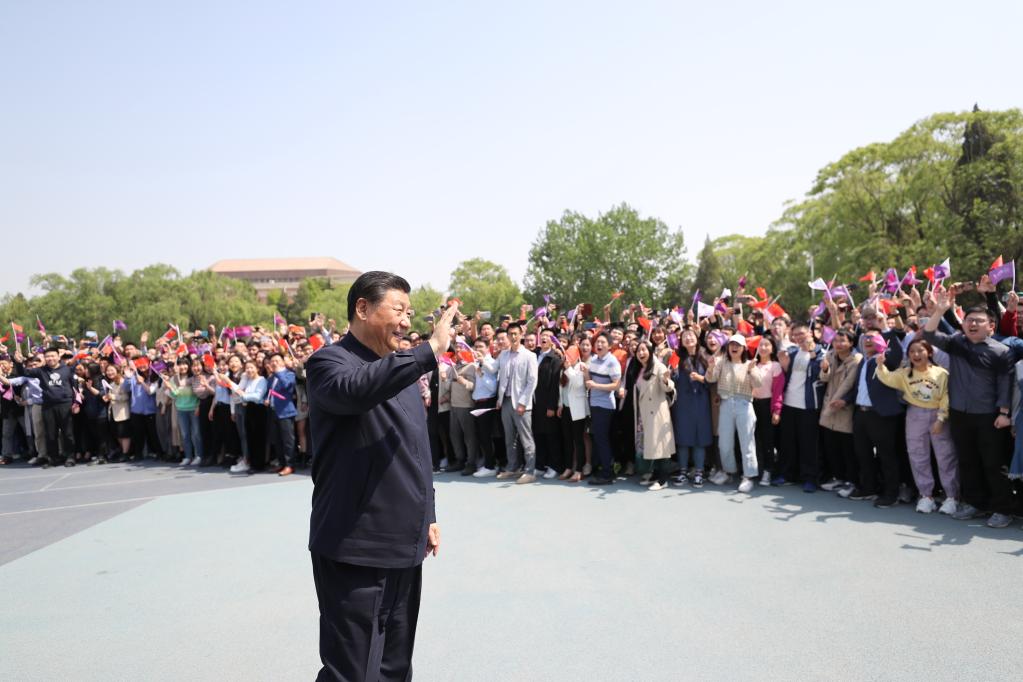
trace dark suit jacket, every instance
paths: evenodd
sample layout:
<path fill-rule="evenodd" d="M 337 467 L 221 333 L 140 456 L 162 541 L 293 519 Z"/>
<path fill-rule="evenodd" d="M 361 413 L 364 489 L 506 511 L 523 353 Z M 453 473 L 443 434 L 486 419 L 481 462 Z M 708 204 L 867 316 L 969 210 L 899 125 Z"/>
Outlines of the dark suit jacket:
<path fill-rule="evenodd" d="M 312 472 L 313 487 L 309 550 L 340 562 L 383 568 L 415 567 L 425 559 L 428 526 L 435 521 L 432 467 L 426 414 L 416 380 L 425 373 L 436 369 L 436 359 L 428 343 L 413 350 L 393 353 L 381 359 L 349 333 L 339 342 L 313 353 L 307 364 L 309 418 L 313 451 Z"/>
<path fill-rule="evenodd" d="M 844 398 L 847 404 L 855 406 L 859 388 L 860 371 L 866 371 L 868 395 L 874 410 L 879 414 L 886 417 L 896 416 L 904 412 L 905 408 L 898 391 L 882 383 L 876 376 L 877 354 L 864 362 L 865 370 L 857 367 L 857 376 L 852 388 Z M 889 344 L 889 349 L 884 358 L 885 366 L 890 370 L 894 371 L 900 367 L 904 355 L 901 345 L 899 335 L 892 330 L 882 335 Z"/>

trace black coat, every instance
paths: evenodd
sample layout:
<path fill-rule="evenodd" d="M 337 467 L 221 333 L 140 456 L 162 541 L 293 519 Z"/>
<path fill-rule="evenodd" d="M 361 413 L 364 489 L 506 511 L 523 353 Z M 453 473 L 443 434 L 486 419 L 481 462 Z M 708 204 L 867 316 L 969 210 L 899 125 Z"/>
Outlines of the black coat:
<path fill-rule="evenodd" d="M 383 568 L 403 568 L 417 566 L 426 558 L 428 526 L 435 521 L 434 496 L 427 418 L 417 382 L 422 375 L 436 368 L 436 360 L 429 344 L 380 358 L 349 333 L 339 342 L 314 353 L 306 364 L 313 450 L 312 473 L 313 487 L 309 550 L 340 562 Z"/>
<path fill-rule="evenodd" d="M 546 410 L 556 410 L 558 406 L 560 390 L 560 382 L 562 370 L 562 362 L 561 358 L 552 353 L 548 353 L 538 365 L 538 374 L 537 385 L 534 392 L 533 413 L 537 415 L 545 416 Z"/>

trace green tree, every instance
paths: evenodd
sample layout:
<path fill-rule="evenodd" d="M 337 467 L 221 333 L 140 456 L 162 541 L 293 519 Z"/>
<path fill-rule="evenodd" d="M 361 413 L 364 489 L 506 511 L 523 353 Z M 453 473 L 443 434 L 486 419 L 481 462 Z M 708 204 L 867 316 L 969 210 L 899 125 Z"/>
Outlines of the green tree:
<path fill-rule="evenodd" d="M 428 285 L 421 285 L 410 292 L 410 300 L 414 315 L 412 319 L 412 329 L 422 334 L 429 330 L 430 324 L 425 318 L 444 303 L 444 294 Z"/>
<path fill-rule="evenodd" d="M 708 235 L 697 259 L 698 264 L 692 286 L 694 290 L 700 290 L 705 298 L 710 299 L 717 296 L 724 287 L 720 263 L 715 245 Z"/>
<path fill-rule="evenodd" d="M 523 301 L 521 292 L 504 267 L 493 262 L 478 257 L 460 263 L 452 273 L 449 287 L 450 295 L 459 298 L 463 304 L 461 309 L 470 317 L 477 311 L 490 311 L 495 317 L 505 313 L 516 315 Z"/>
<path fill-rule="evenodd" d="M 684 236 L 656 218 L 642 218 L 636 210 L 624 203 L 592 219 L 576 212 L 566 211 L 559 220 L 548 221 L 531 247 L 525 281 L 526 296 L 530 301 L 541 302 L 544 294 L 551 294 L 564 310 L 583 302 L 601 305 L 611 300 L 612 294 L 620 290 L 625 292 L 624 301 L 642 301 L 648 305 L 662 306 L 683 301 L 693 267 L 685 261 Z"/>

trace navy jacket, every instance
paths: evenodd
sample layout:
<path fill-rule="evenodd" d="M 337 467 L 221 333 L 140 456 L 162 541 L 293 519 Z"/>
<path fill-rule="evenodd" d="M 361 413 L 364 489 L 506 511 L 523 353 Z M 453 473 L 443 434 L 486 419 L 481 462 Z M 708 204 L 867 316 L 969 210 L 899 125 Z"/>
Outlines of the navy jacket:
<path fill-rule="evenodd" d="M 804 388 L 804 396 L 806 409 L 813 410 L 821 410 L 823 398 L 826 387 L 820 380 L 820 364 L 824 357 L 824 352 L 821 346 L 817 345 L 807 366 Z M 788 386 L 795 363 L 795 357 L 802 350 L 797 347 L 792 347 L 787 350 L 790 362 L 785 372 L 785 385 Z"/>
<path fill-rule="evenodd" d="M 882 383 L 876 376 L 877 354 L 864 361 L 865 370 L 857 368 L 857 376 L 852 388 L 843 398 L 847 404 L 855 407 L 859 388 L 859 371 L 866 371 L 868 394 L 874 410 L 883 417 L 890 417 L 902 414 L 905 408 L 898 391 Z M 904 353 L 897 334 L 890 331 L 882 335 L 889 343 L 888 350 L 884 357 L 885 366 L 892 371 L 898 369 L 901 365 Z"/>
<path fill-rule="evenodd" d="M 428 526 L 435 521 L 432 464 L 426 413 L 416 380 L 437 366 L 430 344 L 381 358 L 348 333 L 340 342 L 315 352 L 306 364 L 312 447 L 313 488 L 309 550 L 340 562 L 383 568 L 403 568 L 417 566 L 426 558 Z"/>

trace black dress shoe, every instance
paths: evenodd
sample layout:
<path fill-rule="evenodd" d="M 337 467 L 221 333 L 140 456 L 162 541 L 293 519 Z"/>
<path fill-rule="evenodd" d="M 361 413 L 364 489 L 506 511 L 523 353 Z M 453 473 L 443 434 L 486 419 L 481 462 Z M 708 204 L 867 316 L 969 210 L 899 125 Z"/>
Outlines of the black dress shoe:
<path fill-rule="evenodd" d="M 594 477 L 589 480 L 588 483 L 590 485 L 608 485 L 613 484 L 613 480 L 610 479 Z"/>
<path fill-rule="evenodd" d="M 65 460 L 64 465 L 66 467 L 72 467 L 76 465 L 75 459 L 73 457 L 69 457 Z"/>
<path fill-rule="evenodd" d="M 465 468 L 461 470 L 461 475 L 464 476 L 470 476 L 474 474 L 475 470 L 471 468 Z"/>

